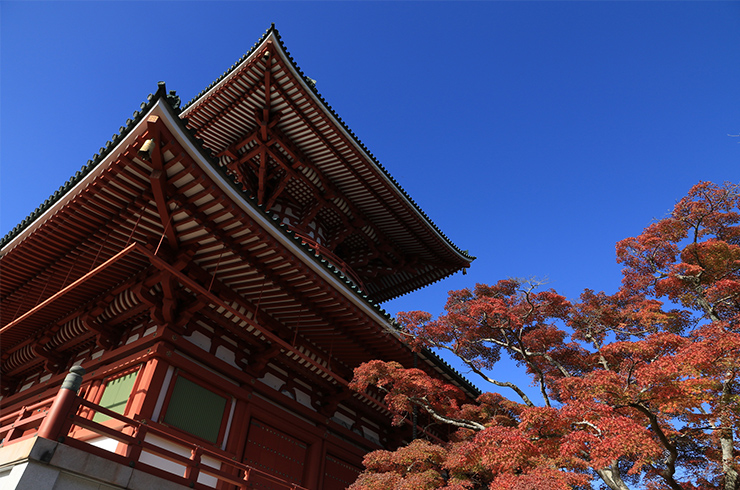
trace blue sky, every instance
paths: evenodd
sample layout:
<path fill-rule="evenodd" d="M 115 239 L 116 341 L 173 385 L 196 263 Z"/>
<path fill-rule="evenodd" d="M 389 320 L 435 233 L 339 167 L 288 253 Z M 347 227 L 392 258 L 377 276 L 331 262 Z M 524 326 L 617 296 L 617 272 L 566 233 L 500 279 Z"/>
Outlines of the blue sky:
<path fill-rule="evenodd" d="M 274 21 L 290 53 L 339 115 L 454 243 L 478 257 L 470 271 L 383 305 L 390 312 L 421 308 L 438 314 L 449 290 L 508 277 L 547 277 L 550 285 L 572 299 L 585 287 L 613 292 L 621 280 L 613 245 L 666 214 L 677 200 L 698 180 L 737 181 L 740 139 L 728 135 L 740 133 L 740 2 L 23 2 L 22 2 L 4 1 L 0 3 L 0 235 L 5 235 L 98 151 L 162 79 L 186 102 L 217 78 L 257 41 Z"/>

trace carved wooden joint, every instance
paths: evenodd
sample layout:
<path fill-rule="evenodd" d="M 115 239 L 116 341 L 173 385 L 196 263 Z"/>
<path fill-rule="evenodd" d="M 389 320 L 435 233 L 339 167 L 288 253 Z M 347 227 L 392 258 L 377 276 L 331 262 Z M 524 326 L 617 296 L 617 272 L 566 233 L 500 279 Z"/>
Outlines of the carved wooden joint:
<path fill-rule="evenodd" d="M 280 355 L 281 349 L 279 345 L 275 344 L 271 344 L 268 348 L 256 349 L 250 360 L 248 367 L 251 372 L 257 377 L 262 377 L 267 367 L 267 364 L 273 359 Z"/>

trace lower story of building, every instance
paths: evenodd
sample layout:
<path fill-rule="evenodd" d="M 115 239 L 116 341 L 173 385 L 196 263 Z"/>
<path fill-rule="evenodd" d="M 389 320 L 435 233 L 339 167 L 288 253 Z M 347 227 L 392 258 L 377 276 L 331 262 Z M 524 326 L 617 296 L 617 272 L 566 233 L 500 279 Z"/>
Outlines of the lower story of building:
<path fill-rule="evenodd" d="M 52 480 L 62 488 L 88 488 L 86 481 L 96 488 L 169 488 L 162 485 L 137 487 L 143 473 L 186 488 L 219 489 L 251 488 L 263 490 L 296 488 L 337 490 L 347 488 L 362 470 L 362 457 L 368 452 L 392 444 L 392 429 L 378 425 L 379 419 L 371 420 L 372 411 L 349 392 L 321 393 L 312 381 L 281 369 L 281 365 L 267 362 L 258 377 L 234 370 L 230 377 L 228 356 L 207 355 L 192 339 L 163 339 L 151 333 L 132 343 L 125 356 L 120 353 L 103 354 L 97 363 L 86 354 L 88 372 L 79 371 L 81 386 L 69 395 L 70 389 L 59 389 L 62 375 L 41 378 L 17 395 L 6 399 L 0 421 L 0 488 L 26 488 L 21 483 L 46 477 L 40 488 L 54 488 Z M 56 460 L 95 461 L 81 465 L 54 465 Z M 64 409 L 55 408 L 62 392 L 70 396 Z M 109 481 L 101 477 L 109 473 L 130 475 Z M 35 449 L 22 453 L 29 443 Z M 63 456 L 76 452 L 84 456 Z M 8 403 L 25 394 L 21 401 Z"/>

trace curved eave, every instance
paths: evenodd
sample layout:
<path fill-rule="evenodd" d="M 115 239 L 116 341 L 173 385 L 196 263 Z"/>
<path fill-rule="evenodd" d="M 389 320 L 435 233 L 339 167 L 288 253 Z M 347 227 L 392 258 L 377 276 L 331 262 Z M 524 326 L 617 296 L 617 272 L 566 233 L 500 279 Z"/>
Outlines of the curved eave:
<path fill-rule="evenodd" d="M 0 241 L 0 259 L 8 259 L 7 255 L 30 238 L 49 219 L 64 209 L 66 204 L 89 185 L 115 160 L 120 148 L 127 146 L 137 137 L 143 120 L 155 111 L 168 121 L 168 126 L 178 134 L 181 141 L 189 147 L 192 155 L 204 169 L 208 169 L 238 204 L 274 234 L 287 248 L 292 249 L 321 276 L 372 318 L 379 328 L 392 334 L 402 344 L 395 323 L 388 313 L 356 286 L 328 261 L 321 257 L 285 226 L 278 223 L 276 216 L 260 206 L 231 179 L 222 168 L 213 162 L 199 140 L 191 135 L 181 119 L 177 118 L 177 109 L 172 108 L 163 83 L 155 94 L 150 94 L 147 99 L 119 131 L 96 155 L 50 197 Z M 470 382 L 430 351 L 423 351 L 422 358 L 430 361 L 437 371 L 447 379 L 463 389 L 470 396 L 475 397 L 479 392 Z"/>
<path fill-rule="evenodd" d="M 250 205 L 251 212 L 261 216 L 266 220 L 265 227 L 276 231 L 275 237 L 287 238 L 287 246 L 296 247 L 302 252 L 300 256 L 307 258 L 317 266 L 330 273 L 329 280 L 334 283 L 339 291 L 350 291 L 353 302 L 371 315 L 382 328 L 390 333 L 400 342 L 405 344 L 398 333 L 398 325 L 388 313 L 354 284 L 349 278 L 306 244 L 302 242 L 300 238 L 283 224 L 278 222 L 278 217 L 262 206 L 258 205 L 254 197 L 245 192 L 241 187 L 226 171 L 210 158 L 206 149 L 202 147 L 201 142 L 192 136 L 182 120 L 174 118 L 174 112 L 169 113 L 173 117 L 170 122 L 179 129 L 181 136 L 187 139 L 193 146 L 202 160 L 203 166 L 218 174 L 221 178 L 220 182 L 229 186 L 230 191 L 233 195 L 241 197 L 241 201 Z M 456 370 L 430 350 L 424 349 L 420 354 L 423 360 L 449 381 L 461 388 L 468 397 L 475 398 L 481 394 L 480 390 Z"/>
<path fill-rule="evenodd" d="M 193 157 L 221 183 L 226 191 L 236 197 L 234 201 L 263 223 L 266 229 L 273 231 L 274 235 L 282 240 L 287 247 L 297 249 L 298 255 L 309 259 L 312 264 L 321 268 L 329 281 L 338 285 L 338 290 L 352 291 L 355 302 L 365 308 L 370 304 L 373 308 L 372 316 L 379 315 L 383 322 L 391 321 L 389 315 L 361 290 L 355 284 L 330 262 L 319 255 L 290 230 L 278 221 L 277 216 L 257 204 L 254 198 L 242 190 L 225 171 L 212 161 L 199 141 L 191 135 L 170 105 L 163 102 L 164 89 L 162 84 L 158 92 L 149 95 L 147 102 L 141 103 L 141 110 L 134 112 L 133 119 L 127 120 L 127 124 L 90 160 L 51 196 L 5 236 L 0 243 L 0 258 L 21 243 L 49 218 L 65 205 L 68 200 L 92 182 L 99 173 L 105 170 L 105 161 L 111 162 L 119 145 L 127 143 L 127 139 L 135 136 L 136 129 L 145 117 L 152 113 L 156 106 L 160 107 L 160 115 L 169 115 L 167 119 L 171 126 L 191 148 Z"/>
<path fill-rule="evenodd" d="M 388 327 L 391 318 L 381 307 L 329 261 L 319 255 L 283 224 L 279 223 L 277 216 L 257 204 L 256 200 L 242 189 L 224 170 L 211 160 L 207 150 L 203 148 L 201 142 L 192 136 L 182 121 L 177 117 L 176 112 L 164 98 L 165 92 L 163 83 L 157 93 L 148 95 L 148 101 L 141 104 L 141 110 L 134 113 L 133 118 L 127 121 L 127 125 L 90 160 L 56 192 L 2 239 L 1 258 L 31 235 L 72 198 L 96 178 L 115 157 L 118 148 L 129 143 L 129 139 L 135 138 L 138 127 L 146 117 L 156 111 L 158 115 L 166 117 L 169 127 L 177 132 L 183 143 L 188 145 L 191 155 L 221 186 L 223 191 L 231 196 L 234 202 L 259 222 L 288 248 L 294 250 L 297 256 L 301 257 L 338 290 L 347 293 L 347 297 L 397 337 L 397 332 Z"/>
<path fill-rule="evenodd" d="M 294 233 L 283 224 L 279 222 L 278 217 L 258 204 L 255 198 L 241 189 L 240 185 L 209 157 L 207 150 L 203 148 L 200 141 L 193 137 L 183 123 L 167 105 L 169 119 L 167 119 L 171 129 L 176 129 L 180 137 L 189 144 L 192 151 L 191 155 L 198 164 L 211 175 L 213 179 L 227 195 L 256 221 L 262 224 L 264 229 L 268 231 L 287 248 L 292 250 L 317 272 L 323 276 L 329 282 L 333 284 L 336 290 L 351 293 L 346 296 L 364 310 L 380 324 L 387 325 L 391 317 L 338 269 L 306 244 Z M 391 329 L 392 333 L 397 336 L 396 332 Z"/>
<path fill-rule="evenodd" d="M 316 105 L 322 109 L 327 118 L 363 158 L 369 168 L 386 183 L 387 188 L 392 189 L 400 201 L 404 203 L 405 208 L 411 211 L 419 222 L 424 224 L 431 236 L 435 237 L 434 241 L 442 245 L 445 251 L 439 253 L 449 256 L 449 269 L 443 273 L 422 273 L 417 279 L 424 277 L 421 281 L 411 279 L 409 284 L 403 288 L 390 288 L 383 297 L 376 298 L 382 301 L 405 294 L 437 281 L 469 266 L 475 258 L 459 248 L 443 233 L 372 154 L 319 93 L 313 84 L 307 82 L 305 76 L 285 47 L 277 30 L 273 25 L 262 37 L 258 43 L 225 73 L 186 105 L 181 113 L 181 117 L 186 118 L 198 106 L 205 103 L 212 97 L 245 67 L 267 42 L 271 42 L 279 48 L 281 58 L 291 72 L 293 82 L 297 84 L 302 92 L 310 97 Z"/>
<path fill-rule="evenodd" d="M 35 226 L 47 218 L 51 210 L 59 207 L 60 203 L 74 193 L 74 189 L 82 184 L 99 165 L 114 152 L 117 147 L 127 139 L 151 109 L 165 93 L 164 84 L 160 82 L 160 89 L 154 94 L 149 94 L 146 101 L 141 103 L 140 110 L 134 112 L 131 118 L 127 119 L 125 126 L 121 126 L 118 133 L 113 136 L 96 154 L 48 198 L 3 237 L 0 241 L 0 258 L 31 233 Z"/>

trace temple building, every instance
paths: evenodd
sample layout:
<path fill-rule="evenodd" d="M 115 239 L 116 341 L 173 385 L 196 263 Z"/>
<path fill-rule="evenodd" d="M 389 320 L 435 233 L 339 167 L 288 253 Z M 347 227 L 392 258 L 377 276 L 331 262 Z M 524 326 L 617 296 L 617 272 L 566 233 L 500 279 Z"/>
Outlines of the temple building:
<path fill-rule="evenodd" d="M 472 398 L 478 391 L 431 351 L 413 352 L 379 304 L 423 287 L 469 267 L 473 258 L 452 244 L 336 114 L 294 62 L 273 25 L 252 50 L 185 106 L 163 83 L 94 158 L 0 242 L 0 489 L 183 489 L 343 489 L 350 485 L 361 471 L 363 454 L 381 448 L 395 448 L 417 436 L 446 439 L 446 429 L 416 418 L 394 428 L 377 392 L 357 393 L 348 388 L 355 366 L 374 359 L 394 360 L 407 367 L 417 367 L 454 384 Z"/>

